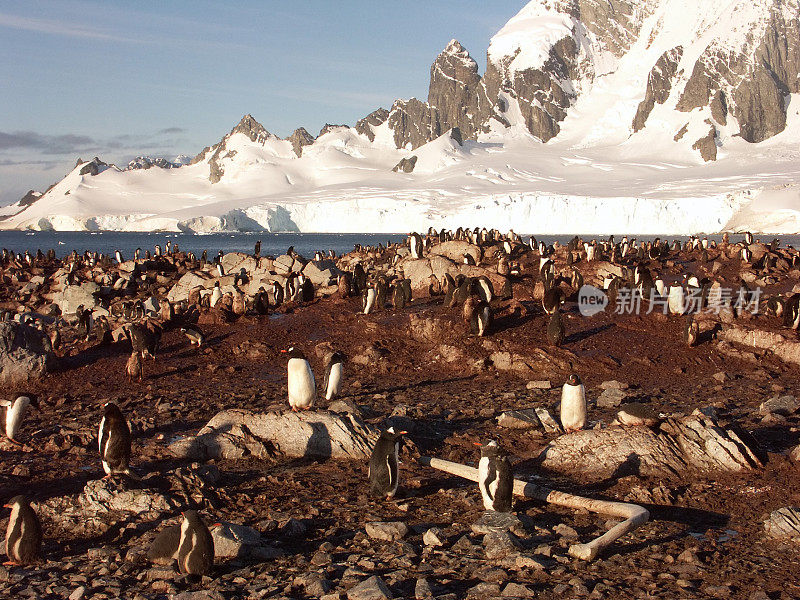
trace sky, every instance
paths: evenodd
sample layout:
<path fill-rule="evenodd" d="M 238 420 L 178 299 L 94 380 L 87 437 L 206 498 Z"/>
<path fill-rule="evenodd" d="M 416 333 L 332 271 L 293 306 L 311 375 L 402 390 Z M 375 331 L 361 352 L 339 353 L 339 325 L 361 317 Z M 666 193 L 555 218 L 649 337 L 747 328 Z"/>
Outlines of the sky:
<path fill-rule="evenodd" d="M 173 157 L 178 154 L 194 155 L 218 141 L 248 112 L 274 134 L 284 137 L 301 125 L 315 136 L 325 123 L 350 125 L 380 106 L 388 108 L 396 98 L 427 97 L 430 64 L 453 37 L 468 49 L 484 73 L 488 40 L 527 2 L 520 0 L 407 0 L 403 2 L 348 0 L 259 1 L 121 2 L 112 0 L 71 2 L 39 0 L 16 2 L 0 0 L 0 155 L 0 206 L 16 201 L 29 189 L 42 191 L 70 171 L 79 156 L 85 160 L 96 156 L 122 166 L 137 155 Z"/>

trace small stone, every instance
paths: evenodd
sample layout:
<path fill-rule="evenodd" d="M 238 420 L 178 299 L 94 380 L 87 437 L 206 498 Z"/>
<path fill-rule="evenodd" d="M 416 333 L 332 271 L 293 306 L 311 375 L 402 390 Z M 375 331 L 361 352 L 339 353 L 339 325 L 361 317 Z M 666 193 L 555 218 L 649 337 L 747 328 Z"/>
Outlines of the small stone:
<path fill-rule="evenodd" d="M 74 590 L 69 596 L 69 600 L 81 600 L 85 595 L 87 590 L 85 586 L 80 586 Z"/>
<path fill-rule="evenodd" d="M 516 537 L 508 531 L 491 531 L 484 536 L 483 543 L 486 555 L 488 559 L 492 560 L 509 556 L 519 554 L 520 544 Z"/>
<path fill-rule="evenodd" d="M 532 598 L 536 597 L 536 593 L 526 586 L 512 582 L 509 582 L 501 593 L 502 597 L 521 598 Z"/>
<path fill-rule="evenodd" d="M 523 555 L 518 555 L 515 560 L 515 566 L 520 569 L 528 568 L 532 569 L 541 570 L 545 570 L 547 566 L 544 561 L 529 556 Z"/>
<path fill-rule="evenodd" d="M 562 433 L 562 429 L 561 427 L 548 410 L 542 407 L 537 407 L 535 410 L 537 418 L 539 419 L 546 432 Z"/>
<path fill-rule="evenodd" d="M 577 531 L 573 528 L 565 524 L 561 523 L 553 528 L 554 533 L 568 539 L 577 539 L 579 536 Z"/>
<path fill-rule="evenodd" d="M 348 600 L 383 600 L 393 598 L 393 596 L 383 580 L 377 576 L 372 576 L 353 587 L 347 593 Z"/>
<path fill-rule="evenodd" d="M 369 537 L 387 541 L 393 541 L 401 539 L 407 535 L 409 530 L 406 524 L 402 522 L 375 522 L 366 524 L 366 532 Z"/>
<path fill-rule="evenodd" d="M 538 381 L 529 381 L 526 385 L 526 389 L 530 390 L 534 390 L 539 389 L 547 390 L 551 388 L 551 382 L 548 380 L 540 380 Z"/>
<path fill-rule="evenodd" d="M 497 419 L 499 426 L 510 429 L 525 429 L 538 428 L 541 424 L 534 409 L 527 409 L 523 410 L 512 410 L 503 412 Z"/>
<path fill-rule="evenodd" d="M 298 587 L 303 587 L 305 594 L 314 597 L 318 597 L 324 595 L 331 590 L 333 586 L 332 582 L 324 578 L 321 574 L 314 572 L 310 572 L 299 576 L 294 579 L 294 585 Z"/>
<path fill-rule="evenodd" d="M 439 547 L 444 545 L 444 537 L 440 528 L 433 527 L 425 531 L 422 538 L 423 542 L 426 546 Z"/>
<path fill-rule="evenodd" d="M 600 388 L 605 390 L 608 389 L 612 389 L 623 390 L 629 387 L 627 383 L 620 382 L 616 380 L 609 380 L 601 383 Z"/>
<path fill-rule="evenodd" d="M 712 377 L 712 378 L 721 383 L 725 381 L 726 381 L 727 377 L 726 373 L 724 372 L 716 372 Z"/>
<path fill-rule="evenodd" d="M 495 583 L 482 582 L 473 587 L 468 590 L 467 595 L 468 598 L 473 598 L 480 599 L 484 598 L 488 599 L 492 599 L 500 597 L 500 586 Z"/>
<path fill-rule="evenodd" d="M 628 394 L 620 388 L 606 388 L 597 399 L 596 404 L 598 407 L 605 408 L 616 408 L 627 398 Z"/>
<path fill-rule="evenodd" d="M 427 578 L 422 577 L 416 580 L 415 589 L 415 598 L 418 600 L 422 600 L 432 598 L 434 594 L 430 583 Z"/>
<path fill-rule="evenodd" d="M 771 414 L 775 414 L 783 416 L 789 416 L 797 411 L 800 406 L 800 402 L 795 396 L 789 395 L 785 395 L 783 396 L 776 396 L 762 403 L 759 408 L 760 414 L 764 415 Z"/>

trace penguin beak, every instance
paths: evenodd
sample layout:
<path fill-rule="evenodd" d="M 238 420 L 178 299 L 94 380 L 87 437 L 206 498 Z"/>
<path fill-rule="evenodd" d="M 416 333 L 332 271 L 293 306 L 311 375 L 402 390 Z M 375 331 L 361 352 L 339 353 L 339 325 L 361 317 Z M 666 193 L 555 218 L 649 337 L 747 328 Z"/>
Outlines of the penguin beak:
<path fill-rule="evenodd" d="M 212 525 L 211 524 L 211 528 L 221 527 L 223 523 L 219 522 Z"/>
<path fill-rule="evenodd" d="M 279 351 L 283 354 L 287 353 L 287 350 L 283 349 Z"/>
<path fill-rule="evenodd" d="M 408 431 L 401 431 L 400 430 L 399 435 L 407 435 L 408 433 Z"/>
<path fill-rule="evenodd" d="M 473 442 L 473 445 L 480 447 L 483 445 L 481 442 Z"/>

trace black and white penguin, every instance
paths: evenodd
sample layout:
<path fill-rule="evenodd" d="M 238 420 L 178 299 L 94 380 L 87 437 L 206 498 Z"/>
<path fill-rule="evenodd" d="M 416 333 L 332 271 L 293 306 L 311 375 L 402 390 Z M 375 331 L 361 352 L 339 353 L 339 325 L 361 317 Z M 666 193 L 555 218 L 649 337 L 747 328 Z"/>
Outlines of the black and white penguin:
<path fill-rule="evenodd" d="M 10 564 L 19 565 L 27 565 L 36 561 L 41 557 L 42 531 L 39 519 L 27 500 L 22 494 L 10 499 L 3 507 L 12 509 L 8 524 L 6 539 L 6 552 Z"/>
<path fill-rule="evenodd" d="M 481 276 L 472 280 L 472 286 L 473 292 L 479 296 L 481 300 L 487 303 L 491 303 L 494 298 L 494 289 L 491 280 L 485 276 Z"/>
<path fill-rule="evenodd" d="M 366 288 L 367 282 L 366 284 L 367 278 L 366 273 L 362 264 L 357 262 L 353 269 L 353 274 L 352 281 L 354 294 L 362 294 Z"/>
<path fill-rule="evenodd" d="M 222 298 L 222 294 L 219 280 L 215 283 L 211 293 L 209 306 L 213 308 L 220 300 Z"/>
<path fill-rule="evenodd" d="M 259 240 L 255 243 L 254 252 L 254 257 L 257 261 L 260 257 L 261 249 L 261 240 Z"/>
<path fill-rule="evenodd" d="M 401 309 L 405 308 L 406 301 L 405 300 L 405 294 L 402 288 L 401 282 L 396 281 L 392 287 L 392 300 L 393 306 L 397 309 Z"/>
<path fill-rule="evenodd" d="M 265 315 L 268 313 L 269 305 L 269 298 L 267 293 L 263 286 L 261 286 L 254 296 L 253 307 L 254 311 L 260 315 Z"/>
<path fill-rule="evenodd" d="M 371 492 L 375 495 L 391 498 L 395 495 L 399 484 L 399 478 L 398 459 L 400 438 L 408 432 L 404 431 L 396 432 L 394 427 L 390 427 L 381 433 L 374 447 L 369 461 L 368 474 Z"/>
<path fill-rule="evenodd" d="M 384 276 L 379 277 L 375 285 L 376 296 L 375 301 L 375 309 L 384 309 L 386 305 L 389 293 L 389 284 Z"/>
<path fill-rule="evenodd" d="M 161 246 L 157 244 L 154 247 L 154 255 L 160 257 L 161 255 Z"/>
<path fill-rule="evenodd" d="M 465 301 L 463 309 L 464 318 L 469 325 L 472 333 L 477 336 L 482 337 L 486 335 L 490 328 L 492 323 L 492 311 L 490 305 L 486 302 L 474 296 L 471 296 Z"/>
<path fill-rule="evenodd" d="M 478 444 L 481 448 L 481 455 L 478 468 L 478 484 L 481 494 L 485 510 L 506 513 L 511 512 L 512 508 L 513 486 L 514 480 L 511 466 L 506 454 L 496 441 L 493 440 L 484 445 Z"/>
<path fill-rule="evenodd" d="M 272 301 L 274 306 L 279 306 L 283 303 L 284 297 L 284 289 L 278 282 L 273 280 L 270 287 L 270 292 L 272 297 Z"/>
<path fill-rule="evenodd" d="M 547 330 L 547 338 L 551 345 L 556 346 L 560 346 L 565 341 L 565 328 L 559 310 L 556 310 L 552 315 L 548 323 Z"/>
<path fill-rule="evenodd" d="M 558 286 L 556 286 L 546 290 L 543 295 L 542 304 L 544 309 L 547 314 L 554 314 L 566 300 L 566 295 L 562 289 Z"/>
<path fill-rule="evenodd" d="M 418 233 L 414 232 L 409 235 L 408 241 L 411 257 L 414 259 L 418 259 L 422 258 L 423 252 L 423 244 L 421 236 Z"/>
<path fill-rule="evenodd" d="M 562 389 L 560 409 L 560 417 L 562 426 L 567 433 L 580 430 L 585 427 L 587 420 L 587 404 L 585 394 L 585 388 L 577 374 L 570 374 Z"/>
<path fill-rule="evenodd" d="M 134 254 L 134 259 L 135 261 L 139 261 L 141 257 L 141 248 L 139 247 L 137 247 Z"/>
<path fill-rule="evenodd" d="M 115 254 L 115 258 L 116 258 L 118 264 L 120 264 L 124 262 L 122 254 L 120 250 L 116 250 Z"/>
<path fill-rule="evenodd" d="M 750 232 L 745 232 L 744 237 L 745 235 L 745 242 L 748 246 L 749 245 L 753 243 L 753 234 Z"/>
<path fill-rule="evenodd" d="M 313 302 L 315 295 L 315 289 L 313 283 L 310 278 L 309 278 L 301 274 L 299 276 L 299 281 L 301 298 L 302 302 Z"/>
<path fill-rule="evenodd" d="M 2 399 L 0 405 L 6 407 L 5 424 L 5 434 L 9 441 L 18 446 L 22 446 L 22 443 L 17 440 L 16 436 L 21 427 L 26 410 L 31 406 L 40 411 L 39 399 L 33 394 L 25 394 L 23 395 L 17 395 L 13 401 Z"/>
<path fill-rule="evenodd" d="M 216 267 L 217 275 L 219 278 L 224 277 L 225 274 L 223 266 L 221 262 L 216 262 L 215 269 Z"/>
<path fill-rule="evenodd" d="M 337 396 L 341 392 L 343 377 L 343 366 L 347 356 L 343 352 L 337 351 L 327 357 L 325 363 L 325 373 L 323 383 L 323 387 L 325 398 L 328 402 Z"/>
<path fill-rule="evenodd" d="M 370 284 L 364 291 L 362 295 L 362 310 L 363 314 L 369 314 L 375 310 L 376 300 L 376 291 L 374 286 Z"/>
<path fill-rule="evenodd" d="M 107 478 L 117 474 L 132 475 L 129 469 L 129 463 L 131 451 L 131 437 L 128 425 L 119 407 L 113 402 L 109 402 L 104 405 L 104 414 L 99 425 L 98 438 L 99 451 L 103 468 Z"/>
<path fill-rule="evenodd" d="M 205 341 L 205 337 L 202 331 L 198 327 L 194 326 L 183 326 L 180 330 L 187 338 L 190 342 L 190 345 L 200 348 Z"/>
<path fill-rule="evenodd" d="M 214 542 L 210 531 L 204 523 L 197 512 L 193 510 L 182 511 L 183 519 L 180 531 L 180 538 L 177 550 L 179 570 L 183 573 L 195 576 L 207 575 L 213 566 L 214 558 Z"/>
<path fill-rule="evenodd" d="M 310 365 L 303 353 L 299 348 L 292 347 L 281 352 L 287 353 L 289 357 L 287 368 L 288 380 L 288 400 L 293 412 L 299 409 L 309 410 L 313 407 L 316 399 L 316 389 L 314 376 Z"/>
<path fill-rule="evenodd" d="M 685 344 L 690 347 L 697 345 L 699 337 L 699 324 L 694 320 L 694 316 L 691 314 L 687 314 L 684 326 L 684 331 L 683 335 Z"/>

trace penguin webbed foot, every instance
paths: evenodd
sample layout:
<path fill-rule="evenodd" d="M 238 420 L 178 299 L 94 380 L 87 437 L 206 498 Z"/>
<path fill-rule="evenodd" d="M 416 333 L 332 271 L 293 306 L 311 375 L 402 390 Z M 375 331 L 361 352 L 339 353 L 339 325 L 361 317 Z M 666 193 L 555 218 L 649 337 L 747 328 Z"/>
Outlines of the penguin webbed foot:
<path fill-rule="evenodd" d="M 8 440 L 11 444 L 20 448 L 24 447 L 24 444 L 12 438 L 7 438 Z"/>

